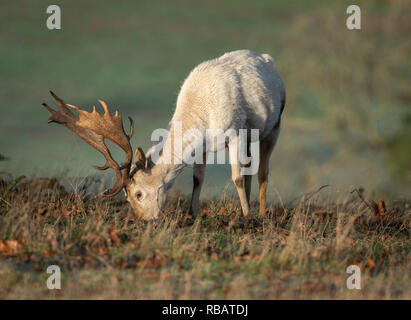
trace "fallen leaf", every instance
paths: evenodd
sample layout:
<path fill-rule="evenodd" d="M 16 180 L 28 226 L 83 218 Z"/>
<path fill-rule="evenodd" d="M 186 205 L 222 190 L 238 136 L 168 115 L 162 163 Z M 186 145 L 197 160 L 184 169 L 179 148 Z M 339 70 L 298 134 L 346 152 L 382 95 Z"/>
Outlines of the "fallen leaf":
<path fill-rule="evenodd" d="M 21 249 L 21 245 L 17 240 L 11 239 L 13 240 L 5 240 L 4 243 L 1 239 L 0 242 L 0 253 L 7 256 L 13 256 L 18 254 L 20 249 Z"/>
<path fill-rule="evenodd" d="M 263 272 L 262 274 L 267 280 L 272 281 L 274 279 L 271 275 L 266 272 Z"/>
<path fill-rule="evenodd" d="M 374 214 L 377 215 L 378 215 L 379 212 L 378 205 L 375 201 L 371 200 L 370 199 L 369 203 L 372 209 Z"/>
<path fill-rule="evenodd" d="M 6 240 L 6 244 L 8 248 L 11 252 L 13 254 L 17 254 L 19 248 L 19 244 L 17 240 Z"/>
<path fill-rule="evenodd" d="M 202 217 L 212 217 L 212 212 L 211 214 L 208 210 L 204 209 L 203 210 L 201 216 Z"/>
<path fill-rule="evenodd" d="M 159 274 L 158 272 L 151 269 L 144 269 L 141 273 L 142 276 L 150 279 L 157 280 L 159 278 Z"/>
<path fill-rule="evenodd" d="M 0 240 L 0 252 L 2 253 L 6 251 L 6 245 L 2 242 L 4 241 Z"/>
<path fill-rule="evenodd" d="M 67 219 L 68 219 L 71 213 L 71 211 L 69 211 L 67 207 L 64 203 L 65 202 L 61 202 L 61 211 L 63 215 L 64 218 Z"/>
<path fill-rule="evenodd" d="M 387 249 L 385 246 L 384 251 L 388 258 L 391 258 L 391 255 L 388 249 Z"/>
<path fill-rule="evenodd" d="M 166 273 L 162 273 L 161 276 L 161 280 L 165 280 L 170 278 L 171 275 L 170 272 L 164 272 Z"/>
<path fill-rule="evenodd" d="M 359 267 L 362 272 L 363 269 L 362 262 L 357 261 L 353 261 L 349 263 L 348 262 L 347 267 L 351 265 L 355 265 Z"/>
<path fill-rule="evenodd" d="M 49 257 L 53 257 L 55 254 L 56 253 L 50 250 L 43 250 L 42 255 L 42 257 L 46 258 Z"/>
<path fill-rule="evenodd" d="M 164 256 L 155 256 L 155 255 L 150 258 L 148 258 L 141 260 L 138 259 L 135 263 L 135 266 L 143 269 L 146 268 L 150 268 L 157 269 L 161 267 L 168 262 L 168 257 Z"/>
<path fill-rule="evenodd" d="M 385 202 L 383 197 L 378 203 L 372 200 L 369 201 L 369 203 L 374 213 L 375 217 L 377 221 L 382 221 L 383 217 L 386 213 L 386 207 Z"/>
<path fill-rule="evenodd" d="M 116 231 L 114 226 L 110 226 L 109 229 L 109 233 L 111 240 L 116 244 L 114 245 L 119 246 L 120 244 L 120 239 L 117 234 L 117 231 Z"/>
<path fill-rule="evenodd" d="M 96 250 L 97 253 L 102 255 L 103 254 L 105 253 L 105 248 L 101 247 L 97 247 Z"/>
<path fill-rule="evenodd" d="M 68 250 L 69 249 L 74 245 L 71 243 L 67 243 L 63 249 L 64 250 Z"/>
<path fill-rule="evenodd" d="M 372 260 L 374 259 L 368 258 L 367 257 L 367 262 L 370 270 L 372 270 L 374 268 L 375 264 L 376 263 Z"/>
<path fill-rule="evenodd" d="M 38 216 L 42 216 L 46 214 L 48 210 L 49 209 L 45 206 L 40 206 L 42 207 L 37 208 L 37 211 L 35 215 Z"/>
<path fill-rule="evenodd" d="M 222 206 L 219 211 L 218 214 L 219 215 L 226 215 L 227 213 L 227 209 L 226 211 L 225 207 Z"/>
<path fill-rule="evenodd" d="M 378 210 L 381 216 L 382 215 L 386 213 L 386 206 L 384 200 L 384 198 L 382 198 L 378 203 Z"/>

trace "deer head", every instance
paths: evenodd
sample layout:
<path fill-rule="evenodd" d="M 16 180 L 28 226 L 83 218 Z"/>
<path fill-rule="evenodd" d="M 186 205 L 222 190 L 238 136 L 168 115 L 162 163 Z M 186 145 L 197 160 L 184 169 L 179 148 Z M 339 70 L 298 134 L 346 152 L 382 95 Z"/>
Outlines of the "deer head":
<path fill-rule="evenodd" d="M 94 106 L 92 112 L 85 111 L 73 105 L 67 104 L 50 90 L 51 94 L 60 106 L 60 111 L 55 111 L 45 103 L 42 105 L 51 113 L 47 123 L 55 122 L 64 126 L 81 138 L 98 151 L 103 154 L 106 160 L 105 166 L 93 166 L 99 170 L 105 170 L 109 168 L 113 169 L 116 181 L 114 186 L 110 189 L 105 191 L 101 194 L 104 197 L 115 197 L 122 189 L 126 193 L 127 199 L 138 217 L 145 220 L 149 220 L 157 217 L 165 201 L 165 190 L 163 181 L 161 175 L 146 157 L 143 151 L 139 146 L 136 151 L 134 157 L 134 163 L 132 163 L 132 148 L 130 144 L 130 139 L 133 134 L 133 121 L 129 116 L 130 124 L 130 129 L 129 134 L 125 133 L 121 116 L 116 111 L 115 116 L 111 115 L 105 102 L 98 99 L 104 110 L 104 114 L 99 114 Z M 120 165 L 113 159 L 109 150 L 105 144 L 105 139 L 108 139 L 118 145 L 125 153 L 125 162 Z M 68 107 L 72 108 L 78 113 L 78 117 L 71 111 Z"/>

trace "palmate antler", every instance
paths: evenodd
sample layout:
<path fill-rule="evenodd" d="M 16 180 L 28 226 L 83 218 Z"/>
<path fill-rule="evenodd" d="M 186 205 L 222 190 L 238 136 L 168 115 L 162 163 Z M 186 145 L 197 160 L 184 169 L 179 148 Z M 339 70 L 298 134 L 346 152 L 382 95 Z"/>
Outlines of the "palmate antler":
<path fill-rule="evenodd" d="M 122 119 L 117 110 L 114 116 L 111 115 L 105 102 L 101 100 L 98 100 L 106 113 L 102 114 L 98 113 L 94 106 L 92 113 L 82 110 L 75 106 L 69 104 L 65 104 L 63 100 L 58 97 L 50 90 L 51 94 L 59 104 L 60 110 L 56 111 L 51 108 L 44 102 L 43 105 L 51 113 L 47 123 L 55 122 L 63 125 L 81 138 L 101 153 L 102 153 L 106 160 L 105 166 L 92 166 L 99 170 L 113 169 L 115 174 L 116 183 L 110 190 L 106 190 L 102 195 L 106 197 L 112 197 L 119 193 L 129 180 L 129 176 L 132 159 L 132 149 L 129 141 L 133 133 L 133 121 L 129 116 L 130 124 L 130 133 L 127 135 L 124 130 Z M 126 154 L 126 160 L 121 166 L 113 159 L 110 152 L 104 142 L 105 138 L 109 139 L 123 149 Z M 78 119 L 67 107 L 67 106 L 77 111 L 79 115 Z"/>

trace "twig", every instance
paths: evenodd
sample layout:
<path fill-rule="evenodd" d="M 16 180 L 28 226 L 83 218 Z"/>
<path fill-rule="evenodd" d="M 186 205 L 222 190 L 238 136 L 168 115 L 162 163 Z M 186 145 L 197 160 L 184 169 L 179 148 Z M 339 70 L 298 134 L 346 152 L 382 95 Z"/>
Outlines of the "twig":
<path fill-rule="evenodd" d="M 5 203 L 10 207 L 12 207 L 12 205 L 4 199 L 1 197 L 0 196 L 0 200 L 1 200 Z"/>
<path fill-rule="evenodd" d="M 312 198 L 315 194 L 319 193 L 322 189 L 331 186 L 327 184 L 321 186 L 315 191 L 306 193 L 302 193 L 302 194 L 296 197 L 292 200 L 290 201 L 290 205 L 291 204 L 296 200 L 302 197 L 303 196 L 308 195 L 308 197 L 304 200 L 306 201 Z"/>
<path fill-rule="evenodd" d="M 307 200 L 306 201 L 310 199 L 316 194 L 318 193 L 323 189 L 330 186 L 331 185 L 326 184 L 328 185 L 323 185 L 319 187 L 317 191 L 311 193 L 309 197 L 305 199 Z"/>
<path fill-rule="evenodd" d="M 374 210 L 374 209 L 363 197 L 357 188 L 356 188 L 349 193 L 352 194 L 355 192 L 356 192 L 358 196 L 362 201 L 362 202 L 366 204 L 366 205 L 369 209 Z"/>

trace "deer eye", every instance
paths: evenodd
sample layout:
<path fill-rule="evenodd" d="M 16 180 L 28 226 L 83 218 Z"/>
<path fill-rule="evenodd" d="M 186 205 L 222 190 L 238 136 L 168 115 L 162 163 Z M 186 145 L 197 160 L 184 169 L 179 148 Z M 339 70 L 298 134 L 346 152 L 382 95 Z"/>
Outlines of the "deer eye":
<path fill-rule="evenodd" d="M 141 200 L 143 195 L 141 191 L 138 191 L 135 196 L 136 196 L 137 200 Z"/>

